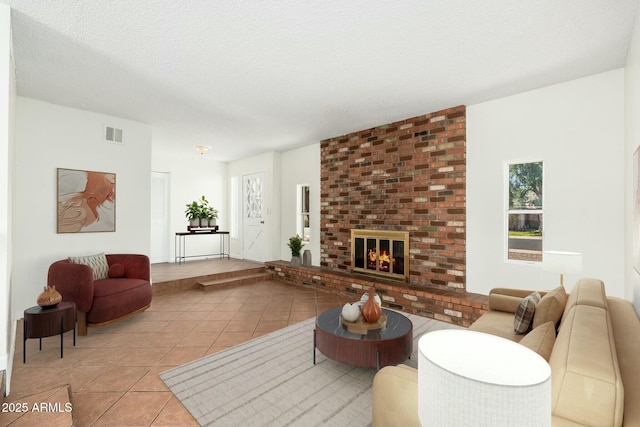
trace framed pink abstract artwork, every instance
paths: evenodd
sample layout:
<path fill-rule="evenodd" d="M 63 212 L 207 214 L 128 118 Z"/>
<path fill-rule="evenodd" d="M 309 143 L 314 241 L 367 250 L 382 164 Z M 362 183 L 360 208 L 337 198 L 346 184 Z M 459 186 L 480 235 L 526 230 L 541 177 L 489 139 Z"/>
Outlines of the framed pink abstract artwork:
<path fill-rule="evenodd" d="M 107 232 L 115 232 L 116 177 L 115 173 L 109 173 L 57 168 L 57 233 Z"/>

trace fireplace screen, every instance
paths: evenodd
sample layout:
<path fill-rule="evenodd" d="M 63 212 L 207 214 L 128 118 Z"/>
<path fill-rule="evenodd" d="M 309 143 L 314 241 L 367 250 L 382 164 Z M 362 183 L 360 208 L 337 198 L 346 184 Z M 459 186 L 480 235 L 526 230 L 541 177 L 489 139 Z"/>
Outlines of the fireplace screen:
<path fill-rule="evenodd" d="M 383 275 L 388 277 L 408 280 L 409 242 L 408 232 L 385 231 L 373 230 L 351 230 L 351 239 L 352 249 L 351 253 L 352 263 L 352 270 L 360 272 Z"/>

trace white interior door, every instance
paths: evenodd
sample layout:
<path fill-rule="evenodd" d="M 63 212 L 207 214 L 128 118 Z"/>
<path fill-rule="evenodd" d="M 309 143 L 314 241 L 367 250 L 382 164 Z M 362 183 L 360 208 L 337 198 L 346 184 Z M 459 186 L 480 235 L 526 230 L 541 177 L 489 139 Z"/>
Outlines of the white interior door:
<path fill-rule="evenodd" d="M 265 220 L 265 208 L 264 204 L 265 196 L 265 176 L 264 171 L 252 174 L 243 176 L 243 258 L 256 261 L 263 262 L 267 260 L 267 246 Z"/>
<path fill-rule="evenodd" d="M 158 263 L 169 262 L 170 256 L 169 212 L 169 173 L 159 172 L 152 172 L 151 191 L 151 233 L 150 263 Z"/>

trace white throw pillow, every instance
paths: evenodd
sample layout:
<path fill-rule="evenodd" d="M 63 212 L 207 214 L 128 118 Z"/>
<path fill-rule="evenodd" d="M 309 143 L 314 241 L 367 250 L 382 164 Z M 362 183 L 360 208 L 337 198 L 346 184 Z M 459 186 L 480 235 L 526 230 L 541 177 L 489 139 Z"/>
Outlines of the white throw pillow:
<path fill-rule="evenodd" d="M 70 263 L 81 264 L 87 265 L 92 268 L 93 276 L 93 280 L 100 280 L 108 278 L 109 266 L 106 257 L 105 253 L 95 254 L 96 255 L 69 257 L 68 259 Z"/>

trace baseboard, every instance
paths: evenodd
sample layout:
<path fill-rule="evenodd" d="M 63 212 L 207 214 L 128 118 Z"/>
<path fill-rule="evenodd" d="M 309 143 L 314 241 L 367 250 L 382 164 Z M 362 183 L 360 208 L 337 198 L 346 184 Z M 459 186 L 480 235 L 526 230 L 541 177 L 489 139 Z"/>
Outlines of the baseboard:
<path fill-rule="evenodd" d="M 3 356 L 7 358 L 6 360 L 6 370 L 4 374 L 4 379 L 2 382 L 3 392 L 2 396 L 6 396 L 10 394 L 10 389 L 14 356 L 15 354 L 16 337 L 19 320 L 14 320 L 12 324 L 11 337 L 10 341 L 9 354 Z"/>

